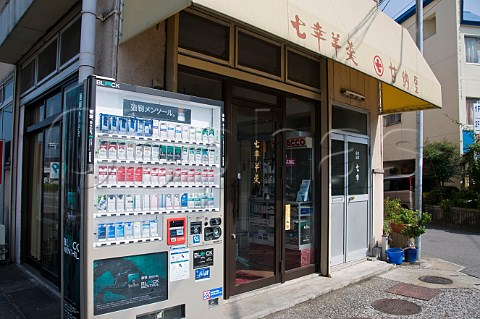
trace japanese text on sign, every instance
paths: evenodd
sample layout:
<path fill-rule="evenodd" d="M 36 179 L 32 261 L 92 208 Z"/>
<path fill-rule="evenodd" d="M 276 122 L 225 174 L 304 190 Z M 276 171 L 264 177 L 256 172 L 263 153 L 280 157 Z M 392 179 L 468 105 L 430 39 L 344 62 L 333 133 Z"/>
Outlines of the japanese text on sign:
<path fill-rule="evenodd" d="M 187 124 L 191 124 L 191 110 L 158 104 L 139 101 L 129 100 L 125 99 L 123 102 L 123 116 L 132 116 L 152 118 L 162 120 L 173 122 L 178 122 Z"/>
<path fill-rule="evenodd" d="M 288 26 L 291 31 L 290 33 L 294 41 L 297 40 L 303 45 L 309 47 L 327 56 L 332 56 L 333 58 L 353 67 L 359 67 L 366 59 L 360 59 L 358 49 L 362 47 L 361 39 L 356 41 L 347 34 L 343 34 L 326 23 L 317 20 L 317 18 L 306 13 L 292 11 L 288 21 Z M 389 61 L 389 65 L 390 73 L 384 73 L 384 68 L 381 56 L 373 53 L 368 61 L 375 61 L 371 65 L 372 73 L 378 75 L 379 78 L 388 77 L 391 84 L 397 83 L 397 72 L 402 76 L 402 82 L 398 82 L 398 86 L 404 90 L 419 95 L 421 85 L 419 77 L 413 74 L 412 70 L 408 70 L 401 66 L 398 61 Z"/>
<path fill-rule="evenodd" d="M 260 164 L 259 160 L 260 156 L 260 142 L 257 140 L 255 140 L 254 144 L 253 142 L 254 148 L 254 170 L 255 170 L 253 179 L 253 183 L 256 184 L 260 184 L 260 174 L 259 172 L 260 168 Z"/>

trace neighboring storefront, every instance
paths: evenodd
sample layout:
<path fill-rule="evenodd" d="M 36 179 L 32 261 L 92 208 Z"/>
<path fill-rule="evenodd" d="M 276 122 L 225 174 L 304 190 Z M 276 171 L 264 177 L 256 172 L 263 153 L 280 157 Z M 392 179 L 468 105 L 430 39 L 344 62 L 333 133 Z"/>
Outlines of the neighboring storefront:
<path fill-rule="evenodd" d="M 223 102 L 224 148 L 225 159 L 222 165 L 223 208 L 224 284 L 221 294 L 224 298 L 314 273 L 330 276 L 332 266 L 365 258 L 381 240 L 384 206 L 373 198 L 383 198 L 382 125 L 381 114 L 441 106 L 439 84 L 409 38 L 368 0 L 352 7 L 348 2 L 276 0 L 264 1 L 202 1 L 150 1 L 140 7 L 136 1 L 124 1 L 123 12 L 103 10 L 97 21 L 96 75 L 112 77 L 118 82 L 164 90 Z M 16 202 L 14 215 L 17 219 L 15 247 L 10 256 L 33 265 L 61 288 L 61 258 L 63 249 L 61 192 L 63 184 L 60 172 L 70 145 L 62 140 L 65 124 L 63 120 L 67 92 L 78 83 L 81 22 L 80 5 L 71 8 L 36 46 L 32 47 L 18 62 L 14 157 L 18 164 L 14 181 Z M 397 39 L 400 44 L 388 46 L 389 37 Z"/>

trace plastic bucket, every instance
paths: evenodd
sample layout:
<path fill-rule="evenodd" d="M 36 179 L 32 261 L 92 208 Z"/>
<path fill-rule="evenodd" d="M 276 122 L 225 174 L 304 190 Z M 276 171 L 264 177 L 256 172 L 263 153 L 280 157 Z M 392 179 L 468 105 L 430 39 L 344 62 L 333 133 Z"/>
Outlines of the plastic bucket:
<path fill-rule="evenodd" d="M 400 265 L 401 263 L 402 265 L 403 257 L 403 249 L 399 248 L 391 248 L 387 250 L 386 251 L 389 263 Z"/>
<path fill-rule="evenodd" d="M 412 263 L 416 262 L 417 258 L 417 249 L 415 248 L 409 248 L 404 250 L 405 257 L 405 261 L 408 262 Z"/>

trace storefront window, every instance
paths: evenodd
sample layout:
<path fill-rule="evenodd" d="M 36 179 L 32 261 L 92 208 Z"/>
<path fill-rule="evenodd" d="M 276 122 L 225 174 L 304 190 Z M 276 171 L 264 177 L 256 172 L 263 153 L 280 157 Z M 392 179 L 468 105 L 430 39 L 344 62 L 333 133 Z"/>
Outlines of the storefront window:
<path fill-rule="evenodd" d="M 291 81 L 309 86 L 313 88 L 320 89 L 320 64 L 319 62 L 302 55 L 294 52 L 288 49 L 287 54 L 287 77 L 289 81 Z"/>
<path fill-rule="evenodd" d="M 315 222 L 314 181 L 313 124 L 315 104 L 288 98 L 286 104 L 287 125 L 286 129 L 285 186 L 285 245 L 286 271 L 310 265 L 315 263 Z"/>
<path fill-rule="evenodd" d="M 466 125 L 473 125 L 474 123 L 474 105 L 476 104 L 480 104 L 480 99 L 476 98 L 471 98 L 467 97 L 466 100 Z"/>
<path fill-rule="evenodd" d="M 261 71 L 270 74 L 280 77 L 281 75 L 281 45 L 261 39 L 248 33 L 239 31 L 237 36 L 238 38 L 238 65 Z M 262 55 L 258 53 L 262 51 Z"/>
<path fill-rule="evenodd" d="M 38 81 L 40 81 L 56 70 L 57 62 L 57 41 L 55 40 L 49 44 L 43 51 L 39 53 L 38 58 Z"/>
<path fill-rule="evenodd" d="M 229 60 L 229 26 L 221 24 L 216 22 L 185 11 L 181 11 L 180 16 L 179 43 L 179 47 L 217 58 L 223 60 Z"/>
<path fill-rule="evenodd" d="M 367 135 L 367 114 L 354 111 L 349 109 L 333 106 L 332 111 L 332 129 L 344 131 L 358 134 Z"/>
<path fill-rule="evenodd" d="M 195 96 L 217 100 L 222 100 L 223 92 L 223 84 L 221 80 L 212 78 L 206 77 L 202 75 L 196 75 L 190 71 L 184 70 L 186 71 L 178 71 L 178 82 L 177 92 L 180 93 Z"/>

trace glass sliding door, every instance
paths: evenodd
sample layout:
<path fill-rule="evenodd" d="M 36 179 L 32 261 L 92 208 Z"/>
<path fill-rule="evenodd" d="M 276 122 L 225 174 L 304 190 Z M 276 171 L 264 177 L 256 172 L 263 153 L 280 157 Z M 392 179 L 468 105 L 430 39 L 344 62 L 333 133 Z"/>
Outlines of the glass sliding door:
<path fill-rule="evenodd" d="M 233 196 L 233 228 L 234 246 L 230 248 L 235 251 L 233 279 L 234 285 L 233 290 L 234 294 L 258 288 L 278 281 L 279 243 L 277 239 L 278 225 L 282 212 L 278 209 L 279 199 L 278 193 L 279 187 L 277 179 L 278 165 L 278 137 L 275 133 L 278 128 L 278 118 L 270 108 L 255 108 L 241 107 L 234 105 L 235 129 L 234 137 L 235 143 L 235 160 L 230 162 L 235 170 Z"/>

